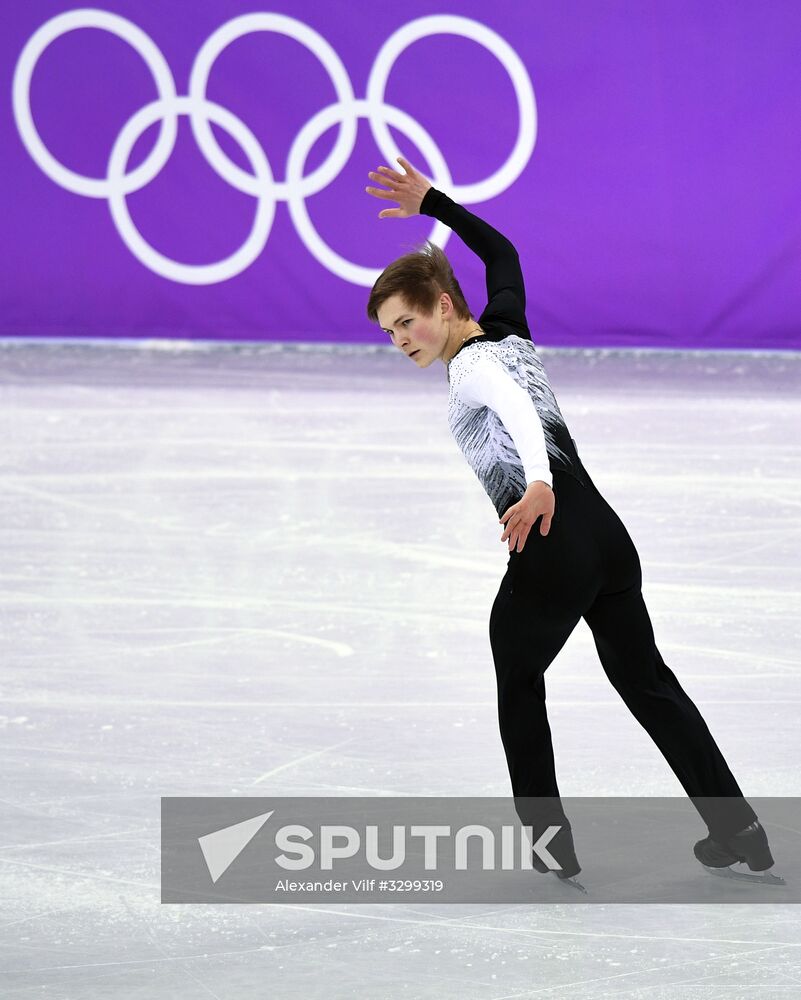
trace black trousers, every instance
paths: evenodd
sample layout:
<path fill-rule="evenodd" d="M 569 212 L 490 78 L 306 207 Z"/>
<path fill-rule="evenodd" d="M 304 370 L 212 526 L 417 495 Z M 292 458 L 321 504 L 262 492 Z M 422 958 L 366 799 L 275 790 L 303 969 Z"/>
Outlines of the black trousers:
<path fill-rule="evenodd" d="M 546 710 L 545 672 L 583 616 L 591 630 L 602 666 L 616 691 L 662 753 L 716 840 L 745 828 L 758 817 L 747 802 L 702 717 L 659 652 L 641 590 L 642 577 L 639 556 L 626 528 L 584 471 L 588 487 L 561 470 L 554 473 L 555 511 L 548 536 L 540 535 L 540 519 L 532 526 L 522 552 L 513 551 L 490 614 L 490 638 L 496 673 L 500 731 L 515 797 L 547 797 L 559 804 L 551 735 Z M 524 823 L 534 821 L 518 809 Z"/>

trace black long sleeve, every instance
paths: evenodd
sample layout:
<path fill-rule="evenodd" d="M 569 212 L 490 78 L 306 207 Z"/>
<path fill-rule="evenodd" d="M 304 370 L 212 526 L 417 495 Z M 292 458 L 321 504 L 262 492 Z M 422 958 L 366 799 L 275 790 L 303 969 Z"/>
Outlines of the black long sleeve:
<path fill-rule="evenodd" d="M 480 218 L 455 202 L 444 193 L 432 187 L 426 193 L 421 204 L 420 213 L 436 218 L 450 227 L 485 264 L 488 304 L 481 316 L 487 320 L 494 316 L 525 328 L 526 335 L 530 337 L 525 316 L 526 297 L 523 277 L 518 254 L 513 244 L 506 237 Z"/>

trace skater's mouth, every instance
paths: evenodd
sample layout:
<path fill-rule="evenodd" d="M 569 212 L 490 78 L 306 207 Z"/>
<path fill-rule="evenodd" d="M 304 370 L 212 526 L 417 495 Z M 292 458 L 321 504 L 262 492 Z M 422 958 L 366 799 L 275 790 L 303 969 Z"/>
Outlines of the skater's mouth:
<path fill-rule="evenodd" d="M 418 353 L 420 349 L 416 349 L 416 350 L 410 353 L 409 356 L 411 358 L 415 356 Z"/>

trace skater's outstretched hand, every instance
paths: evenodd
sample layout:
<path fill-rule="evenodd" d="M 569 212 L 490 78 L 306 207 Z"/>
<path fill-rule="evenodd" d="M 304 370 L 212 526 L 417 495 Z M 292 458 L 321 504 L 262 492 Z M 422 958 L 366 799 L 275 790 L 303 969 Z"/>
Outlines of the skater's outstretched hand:
<path fill-rule="evenodd" d="M 387 199 L 398 203 L 399 208 L 385 209 L 379 213 L 378 218 L 406 218 L 419 214 L 421 203 L 427 191 L 432 187 L 431 183 L 413 168 L 409 162 L 401 157 L 397 158 L 404 170 L 404 175 L 384 166 L 378 166 L 378 172 L 369 172 L 368 177 L 384 184 L 386 188 L 365 187 L 366 192 L 377 198 Z"/>
<path fill-rule="evenodd" d="M 522 551 L 531 528 L 539 516 L 543 515 L 539 533 L 544 536 L 548 534 L 555 509 L 555 496 L 552 488 L 542 481 L 535 481 L 528 486 L 522 499 L 508 508 L 499 521 L 507 525 L 501 538 L 502 542 L 510 538 L 508 548 L 511 553 L 517 545 L 517 552 Z"/>

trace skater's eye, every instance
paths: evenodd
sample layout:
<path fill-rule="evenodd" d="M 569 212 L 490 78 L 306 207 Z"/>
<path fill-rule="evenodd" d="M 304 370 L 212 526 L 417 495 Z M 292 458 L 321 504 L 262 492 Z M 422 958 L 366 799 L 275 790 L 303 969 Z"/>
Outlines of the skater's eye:
<path fill-rule="evenodd" d="M 394 335 L 394 331 L 387 329 L 386 328 L 384 332 L 388 334 L 388 336 L 393 337 Z M 412 319 L 405 319 L 400 325 L 404 326 L 408 323 L 412 322 Z"/>

